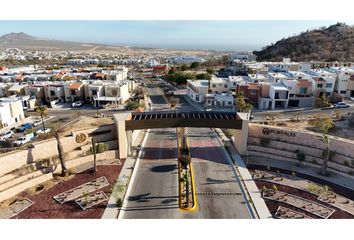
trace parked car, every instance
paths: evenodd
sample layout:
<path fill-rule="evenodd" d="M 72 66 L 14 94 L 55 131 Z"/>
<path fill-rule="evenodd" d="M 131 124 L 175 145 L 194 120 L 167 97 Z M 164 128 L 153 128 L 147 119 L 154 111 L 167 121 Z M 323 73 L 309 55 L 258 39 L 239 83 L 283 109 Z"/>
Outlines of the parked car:
<path fill-rule="evenodd" d="M 1 141 L 5 141 L 6 139 L 11 138 L 13 137 L 14 133 L 14 132 L 10 130 L 8 131 L 7 131 L 3 133 L 0 135 L 0 139 Z"/>
<path fill-rule="evenodd" d="M 23 124 L 18 128 L 17 129 L 18 132 L 23 132 L 29 129 L 32 129 L 32 125 L 30 123 L 27 123 Z"/>
<path fill-rule="evenodd" d="M 336 108 L 349 108 L 350 106 L 350 105 L 344 102 L 339 102 L 333 106 Z"/>
<path fill-rule="evenodd" d="M 44 129 L 40 129 L 36 131 L 36 135 L 45 134 L 43 133 L 48 133 L 52 130 L 50 128 L 46 128 Z"/>
<path fill-rule="evenodd" d="M 34 127 L 39 126 L 41 123 L 42 125 L 42 120 L 35 120 L 32 124 Z"/>
<path fill-rule="evenodd" d="M 17 138 L 17 140 L 13 142 L 13 145 L 16 146 L 20 146 L 29 142 L 34 138 L 34 134 L 33 133 L 29 133 L 31 134 L 28 134 L 22 137 Z"/>
<path fill-rule="evenodd" d="M 72 102 L 72 107 L 81 107 L 82 106 L 82 102 L 78 101 L 73 103 Z"/>

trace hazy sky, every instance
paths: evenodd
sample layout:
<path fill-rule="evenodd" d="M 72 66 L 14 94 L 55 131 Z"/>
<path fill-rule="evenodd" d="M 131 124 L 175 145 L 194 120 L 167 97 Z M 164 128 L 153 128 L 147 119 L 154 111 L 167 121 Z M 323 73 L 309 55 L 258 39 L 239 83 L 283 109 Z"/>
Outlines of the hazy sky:
<path fill-rule="evenodd" d="M 264 46 L 277 41 L 284 37 L 288 37 L 306 30 L 334 24 L 338 21 L 286 21 L 282 20 L 276 21 L 164 21 L 58 21 L 35 21 L 0 21 L 0 35 L 6 34 L 12 32 L 24 32 L 34 36 L 39 37 L 61 40 L 67 40 L 94 43 L 100 43 L 135 46 L 177 48 L 192 48 L 226 50 L 257 50 Z M 343 21 L 353 26 L 354 21 Z"/>

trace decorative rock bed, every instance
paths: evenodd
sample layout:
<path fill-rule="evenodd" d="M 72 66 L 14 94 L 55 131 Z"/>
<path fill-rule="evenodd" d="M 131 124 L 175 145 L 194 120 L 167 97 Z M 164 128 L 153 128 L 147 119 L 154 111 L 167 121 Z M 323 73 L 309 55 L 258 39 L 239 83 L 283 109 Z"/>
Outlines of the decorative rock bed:
<path fill-rule="evenodd" d="M 75 199 L 80 197 L 86 193 L 89 193 L 97 190 L 107 186 L 110 184 L 104 176 L 102 177 L 101 177 L 86 183 L 74 188 L 57 195 L 53 197 L 56 201 L 62 204 L 66 202 L 71 201 Z"/>
<path fill-rule="evenodd" d="M 269 191 L 263 195 L 263 198 L 288 204 L 295 207 L 303 210 L 307 212 L 322 218 L 328 218 L 335 210 L 331 208 L 327 207 L 323 205 L 306 199 L 293 195 L 278 191 L 274 192 L 269 192 Z"/>
<path fill-rule="evenodd" d="M 266 181 L 272 183 L 274 183 L 298 189 L 312 193 L 318 195 L 317 200 L 328 204 L 334 207 L 336 207 L 353 215 L 354 215 L 354 202 L 349 199 L 332 192 L 326 196 L 322 196 L 316 193 L 309 191 L 308 188 L 312 183 L 311 181 L 294 176 L 282 173 L 282 174 L 278 173 L 274 173 L 266 171 L 261 171 L 255 170 L 253 177 L 256 180 Z"/>
<path fill-rule="evenodd" d="M 313 218 L 307 215 L 293 210 L 282 206 L 279 206 L 274 216 L 275 218 L 282 219 L 311 219 Z"/>
<path fill-rule="evenodd" d="M 5 208 L 0 210 L 0 219 L 9 219 L 15 216 L 29 207 L 35 203 L 26 198 L 25 199 L 19 200 L 16 201 Z"/>
<path fill-rule="evenodd" d="M 100 191 L 101 192 L 92 193 L 75 200 L 76 203 L 80 206 L 82 210 L 86 210 L 86 209 L 98 204 L 107 200 L 108 200 L 108 198 L 104 192 Z"/>

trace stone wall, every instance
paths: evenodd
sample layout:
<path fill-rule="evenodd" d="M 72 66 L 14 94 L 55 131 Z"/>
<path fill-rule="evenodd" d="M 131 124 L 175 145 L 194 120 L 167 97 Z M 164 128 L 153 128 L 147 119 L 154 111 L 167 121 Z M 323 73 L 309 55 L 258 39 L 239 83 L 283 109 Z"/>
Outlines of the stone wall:
<path fill-rule="evenodd" d="M 259 157 L 263 157 L 286 161 L 298 162 L 297 158 L 296 151 L 302 151 L 305 155 L 305 162 L 320 168 L 323 162 L 322 158 L 322 154 L 326 147 L 324 143 L 319 139 L 321 134 L 303 130 L 292 129 L 288 128 L 257 124 L 249 124 L 249 131 L 247 155 L 252 159 L 252 156 Z M 333 159 L 328 163 L 328 167 L 333 170 L 346 175 L 354 173 L 354 141 L 337 137 L 330 136 L 330 150 L 335 152 Z M 261 138 L 266 139 L 262 144 Z"/>
<path fill-rule="evenodd" d="M 32 148 L 7 153 L 0 156 L 0 202 L 10 198 L 23 191 L 53 178 L 53 173 L 57 173 L 61 172 L 61 167 L 58 161 L 53 161 L 58 155 L 57 142 L 55 138 L 34 143 Z M 102 142 L 108 144 L 108 151 L 97 154 L 97 160 L 110 160 L 118 158 L 117 143 L 117 137 L 116 128 L 114 124 L 105 126 L 94 127 L 73 132 L 68 136 L 61 137 L 61 141 L 66 155 L 66 163 L 68 170 L 86 163 L 93 162 L 93 155 L 87 153 L 91 146 L 91 138 L 95 137 L 98 142 Z M 81 138 L 76 137 L 81 134 Z"/>
<path fill-rule="evenodd" d="M 8 173 L 23 166 L 37 161 L 43 159 L 49 158 L 58 155 L 57 146 L 57 141 L 54 139 L 50 139 L 44 141 L 33 144 L 34 148 L 29 148 L 25 150 L 20 150 L 13 152 L 6 153 L 0 156 L 0 176 Z M 63 146 L 65 152 L 69 152 L 81 146 L 89 144 L 92 136 L 96 137 L 97 141 L 100 142 L 110 141 L 116 139 L 116 130 L 114 124 L 106 126 L 100 127 L 96 127 L 88 129 L 77 131 L 72 133 L 72 136 L 66 136 L 61 138 L 61 142 Z M 80 143 L 76 141 L 76 138 L 79 133 L 84 133 L 86 137 L 84 141 Z"/>

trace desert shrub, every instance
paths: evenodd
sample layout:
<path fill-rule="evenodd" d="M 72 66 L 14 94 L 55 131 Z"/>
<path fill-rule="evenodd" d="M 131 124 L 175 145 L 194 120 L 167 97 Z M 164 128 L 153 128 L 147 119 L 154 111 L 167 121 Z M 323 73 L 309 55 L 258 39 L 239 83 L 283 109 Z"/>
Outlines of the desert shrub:
<path fill-rule="evenodd" d="M 263 146 L 268 146 L 270 143 L 270 139 L 266 137 L 261 137 L 260 140 L 260 144 Z"/>
<path fill-rule="evenodd" d="M 108 144 L 104 143 L 100 143 L 96 144 L 96 153 L 101 153 L 107 151 L 109 147 Z M 91 146 L 90 149 L 90 153 L 93 153 L 93 150 Z"/>
<path fill-rule="evenodd" d="M 305 153 L 304 153 L 300 151 L 299 150 L 296 154 L 297 160 L 302 161 L 304 161 L 306 156 Z"/>
<path fill-rule="evenodd" d="M 123 202 L 121 198 L 117 198 L 116 204 L 118 208 L 121 208 L 123 204 Z"/>

